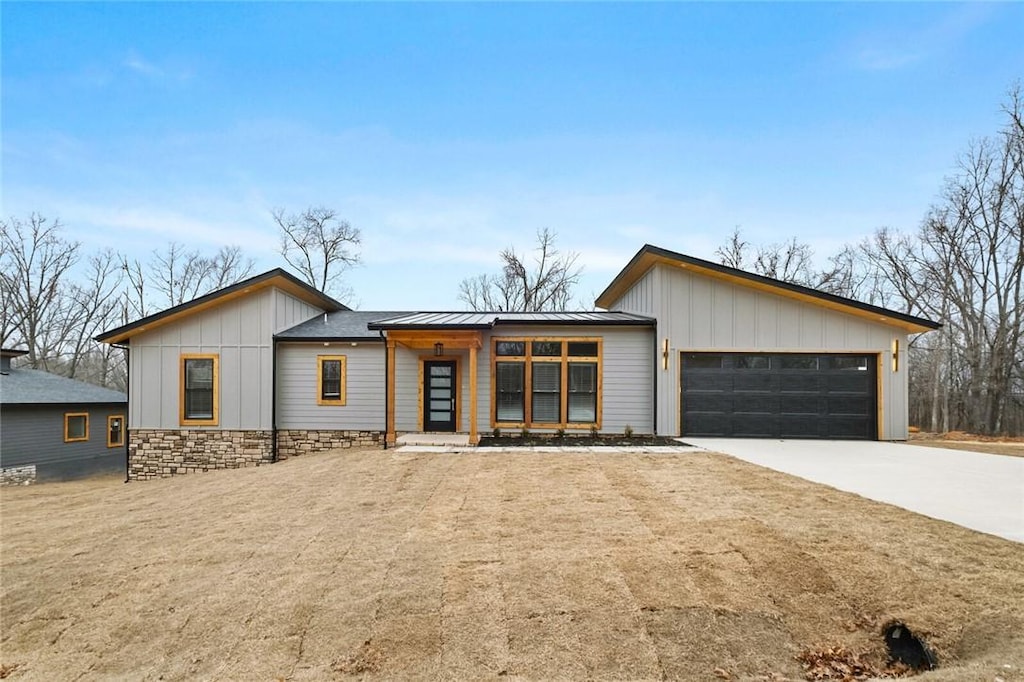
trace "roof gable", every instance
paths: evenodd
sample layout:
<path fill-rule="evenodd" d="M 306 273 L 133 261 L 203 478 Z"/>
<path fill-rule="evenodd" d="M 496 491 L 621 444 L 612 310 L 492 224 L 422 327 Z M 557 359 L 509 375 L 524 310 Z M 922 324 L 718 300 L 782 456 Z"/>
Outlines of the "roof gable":
<path fill-rule="evenodd" d="M 310 304 L 331 312 L 341 310 L 349 310 L 346 306 L 300 280 L 280 267 L 234 284 L 120 327 L 104 332 L 94 339 L 104 343 L 120 343 L 141 332 L 149 331 L 227 302 L 270 287 L 276 287 Z"/>
<path fill-rule="evenodd" d="M 596 305 L 606 309 L 612 306 L 639 280 L 650 270 L 659 264 L 684 270 L 744 287 L 764 291 L 787 298 L 849 314 L 876 322 L 900 328 L 910 333 L 918 333 L 940 328 L 940 323 L 795 284 L 771 278 L 715 263 L 647 244 L 641 248 L 596 300 Z"/>

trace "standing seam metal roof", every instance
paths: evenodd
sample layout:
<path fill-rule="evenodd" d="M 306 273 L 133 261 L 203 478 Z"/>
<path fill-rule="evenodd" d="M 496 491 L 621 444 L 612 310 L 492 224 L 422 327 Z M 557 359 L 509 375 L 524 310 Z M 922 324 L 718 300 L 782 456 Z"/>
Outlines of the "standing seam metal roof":
<path fill-rule="evenodd" d="M 652 325 L 656 323 L 654 318 L 629 313 L 596 311 L 581 311 L 577 312 L 420 312 L 395 316 L 374 321 L 369 324 L 369 329 L 488 329 L 500 325 L 520 324 L 525 325 L 581 325 L 604 326 L 627 325 Z"/>

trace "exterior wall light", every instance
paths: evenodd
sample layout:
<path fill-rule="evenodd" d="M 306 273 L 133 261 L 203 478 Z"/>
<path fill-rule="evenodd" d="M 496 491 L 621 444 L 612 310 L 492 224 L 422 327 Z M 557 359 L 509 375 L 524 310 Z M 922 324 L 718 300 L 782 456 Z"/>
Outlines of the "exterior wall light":
<path fill-rule="evenodd" d="M 438 342 L 434 344 L 434 355 L 438 357 L 444 355 L 444 346 L 442 342 Z"/>

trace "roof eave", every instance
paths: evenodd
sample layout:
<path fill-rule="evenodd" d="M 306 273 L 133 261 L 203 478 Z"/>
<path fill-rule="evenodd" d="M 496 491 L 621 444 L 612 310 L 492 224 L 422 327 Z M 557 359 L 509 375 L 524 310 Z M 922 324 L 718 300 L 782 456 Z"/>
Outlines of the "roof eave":
<path fill-rule="evenodd" d="M 941 328 L 941 323 L 887 309 L 807 287 L 774 279 L 645 244 L 595 301 L 597 305 L 606 309 L 620 299 L 630 287 L 652 268 L 659 264 L 678 267 L 714 278 L 732 282 L 747 287 L 765 289 L 782 296 L 843 311 L 856 316 L 903 329 L 909 333 L 921 333 Z"/>
<path fill-rule="evenodd" d="M 257 291 L 276 284 L 283 290 L 327 311 L 348 310 L 347 306 L 308 285 L 280 267 L 215 291 L 120 327 L 102 333 L 93 338 L 98 342 L 110 344 L 123 343 L 136 333 L 151 330 L 187 316 L 216 306 L 224 299 L 235 298 L 251 291 Z"/>

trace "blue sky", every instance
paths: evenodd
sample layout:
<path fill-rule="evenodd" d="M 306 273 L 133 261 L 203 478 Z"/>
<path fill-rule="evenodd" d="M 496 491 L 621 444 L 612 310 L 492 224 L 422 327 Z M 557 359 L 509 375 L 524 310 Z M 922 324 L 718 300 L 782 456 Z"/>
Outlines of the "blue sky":
<path fill-rule="evenodd" d="M 329 205 L 363 231 L 363 264 L 347 277 L 363 309 L 462 309 L 456 294 L 462 277 L 496 270 L 501 248 L 528 249 L 542 226 L 557 231 L 562 248 L 579 252 L 586 271 L 578 297 L 589 302 L 645 242 L 708 259 L 736 225 L 755 242 L 784 241 L 793 235 L 811 244 L 820 258 L 884 225 L 913 231 L 971 139 L 997 132 L 1004 93 L 1024 72 L 1024 4 L 841 3 L 649 4 L 2 3 L 2 215 L 22 217 L 33 211 L 61 219 L 87 249 L 110 245 L 142 258 L 172 239 L 206 250 L 239 243 L 266 269 L 280 265 L 271 209 Z"/>

